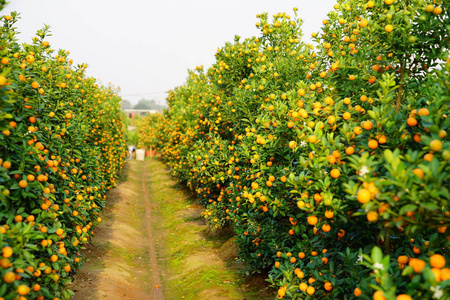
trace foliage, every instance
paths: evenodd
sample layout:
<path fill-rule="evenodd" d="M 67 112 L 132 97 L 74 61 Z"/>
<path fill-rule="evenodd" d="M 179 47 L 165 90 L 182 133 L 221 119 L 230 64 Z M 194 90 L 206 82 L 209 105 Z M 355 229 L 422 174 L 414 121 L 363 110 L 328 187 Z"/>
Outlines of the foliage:
<path fill-rule="evenodd" d="M 155 135 L 157 148 L 172 169 L 172 174 L 191 188 L 206 207 L 205 218 L 213 227 L 232 226 L 236 234 L 240 260 L 247 264 L 248 273 L 270 269 L 269 281 L 278 289 L 278 299 L 412 299 L 443 299 L 450 294 L 449 266 L 450 224 L 449 200 L 450 173 L 449 110 L 449 12 L 443 1 L 403 0 L 368 1 L 342 0 L 328 16 L 319 33 L 312 34 L 316 47 L 302 42 L 301 20 L 282 13 L 274 15 L 271 22 L 267 14 L 258 15 L 260 36 L 242 40 L 238 37 L 217 51 L 215 64 L 206 71 L 199 67 L 189 73 L 186 83 L 169 92 L 168 101 L 170 108 L 161 119 L 150 121 L 144 135 Z M 441 259 L 438 264 L 433 264 L 433 257 Z"/>
<path fill-rule="evenodd" d="M 93 233 L 93 226 L 101 220 L 98 215 L 105 204 L 107 191 L 116 186 L 119 171 L 124 163 L 126 154 L 120 108 L 121 100 L 114 89 L 97 85 L 94 79 L 85 75 L 86 63 L 74 67 L 68 51 L 60 50 L 55 54 L 45 39 L 48 32 L 48 27 L 38 31 L 31 44 L 20 45 L 15 41 L 17 13 L 2 17 L 0 59 L 0 188 L 0 248 L 2 252 L 0 263 L 0 299 L 69 299 L 73 293 L 67 287 L 76 271 L 80 268 L 83 258 L 80 252 L 82 245 L 88 243 Z"/>

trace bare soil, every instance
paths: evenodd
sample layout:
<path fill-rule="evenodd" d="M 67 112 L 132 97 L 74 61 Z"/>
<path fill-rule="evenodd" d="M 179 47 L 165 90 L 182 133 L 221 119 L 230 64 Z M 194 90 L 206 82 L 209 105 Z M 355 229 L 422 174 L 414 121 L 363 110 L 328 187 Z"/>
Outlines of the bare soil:
<path fill-rule="evenodd" d="M 164 300 L 183 299 L 218 300 L 223 299 L 250 300 L 274 299 L 274 292 L 269 289 L 264 276 L 241 277 L 238 272 L 240 266 L 236 262 L 237 250 L 230 232 L 213 232 L 206 227 L 201 216 L 202 207 L 194 203 L 188 191 L 170 177 L 169 170 L 157 157 L 140 162 L 135 160 L 129 160 L 123 174 L 123 181 L 108 195 L 108 204 L 102 215 L 103 221 L 95 230 L 96 234 L 91 243 L 84 251 L 85 261 L 83 267 L 78 273 L 71 288 L 75 291 L 75 300 L 120 299 L 141 299 Z"/>

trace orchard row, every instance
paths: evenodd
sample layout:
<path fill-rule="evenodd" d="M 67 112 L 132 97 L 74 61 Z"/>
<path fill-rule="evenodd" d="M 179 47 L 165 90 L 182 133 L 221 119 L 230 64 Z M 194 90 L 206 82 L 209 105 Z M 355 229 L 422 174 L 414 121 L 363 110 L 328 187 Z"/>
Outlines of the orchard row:
<path fill-rule="evenodd" d="M 450 294 L 450 259 L 448 251 L 450 243 L 450 177 L 449 106 L 450 102 L 449 13 L 443 1 L 395 0 L 376 1 L 342 0 L 328 16 L 319 32 L 311 35 L 316 46 L 304 43 L 296 8 L 292 17 L 284 13 L 274 14 L 272 21 L 267 14 L 258 15 L 260 35 L 246 39 L 236 38 L 217 51 L 215 64 L 207 70 L 199 67 L 189 73 L 186 83 L 169 92 L 168 101 L 170 109 L 162 115 L 151 116 L 143 120 L 140 127 L 142 145 L 157 148 L 172 169 L 172 174 L 190 188 L 206 208 L 203 214 L 208 223 L 215 228 L 230 226 L 235 230 L 240 260 L 246 264 L 248 273 L 269 270 L 269 280 L 278 290 L 278 299 L 447 299 Z"/>
<path fill-rule="evenodd" d="M 88 243 L 93 233 L 93 226 L 101 220 L 98 215 L 105 203 L 106 193 L 115 186 L 118 175 L 126 156 L 120 99 L 113 88 L 100 87 L 94 80 L 85 75 L 86 64 L 73 66 L 68 51 L 60 50 L 55 54 L 46 40 L 48 27 L 38 31 L 31 44 L 20 45 L 16 40 L 14 24 L 17 20 L 17 14 L 2 16 L 0 49 L 0 248 L 2 255 L 0 262 L 0 299 L 69 299 L 73 294 L 67 287 L 83 261 L 80 252 L 82 245 Z"/>

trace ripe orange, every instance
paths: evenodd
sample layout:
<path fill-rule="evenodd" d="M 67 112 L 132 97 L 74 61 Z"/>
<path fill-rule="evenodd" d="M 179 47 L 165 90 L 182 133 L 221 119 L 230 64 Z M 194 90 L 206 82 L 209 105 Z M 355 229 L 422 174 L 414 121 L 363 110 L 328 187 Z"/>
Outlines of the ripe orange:
<path fill-rule="evenodd" d="M 383 291 L 376 291 L 373 295 L 373 300 L 386 300 L 386 297 L 385 299 Z"/>
<path fill-rule="evenodd" d="M 418 112 L 419 116 L 428 116 L 430 113 L 428 109 L 426 108 L 420 108 Z"/>
<path fill-rule="evenodd" d="M 397 296 L 396 299 L 397 300 L 412 300 L 412 297 L 406 294 L 401 294 Z"/>
<path fill-rule="evenodd" d="M 28 182 L 25 180 L 20 180 L 18 185 L 20 186 L 18 187 L 24 188 L 28 186 Z"/>
<path fill-rule="evenodd" d="M 25 285 L 19 285 L 18 290 L 18 294 L 22 296 L 27 295 L 29 294 L 31 290 L 30 287 L 29 287 Z"/>
<path fill-rule="evenodd" d="M 4 282 L 7 283 L 11 283 L 15 281 L 16 279 L 16 274 L 13 272 L 6 272 L 3 277 Z"/>
<path fill-rule="evenodd" d="M 424 178 L 424 172 L 423 170 L 419 168 L 415 168 L 413 171 L 413 173 L 417 176 L 422 179 Z"/>
<path fill-rule="evenodd" d="M 394 29 L 392 25 L 389 24 L 385 26 L 385 31 L 389 33 L 393 31 L 393 29 Z"/>
<path fill-rule="evenodd" d="M 347 147 L 345 151 L 347 155 L 350 155 L 354 153 L 354 148 L 350 146 L 351 147 Z"/>
<path fill-rule="evenodd" d="M 308 293 L 306 294 L 313 295 L 315 292 L 315 288 L 311 286 L 309 286 L 306 291 Z"/>
<path fill-rule="evenodd" d="M 368 145 L 369 148 L 372 149 L 376 149 L 378 146 L 378 142 L 375 140 L 369 140 Z"/>
<path fill-rule="evenodd" d="M 363 121 L 362 127 L 366 130 L 371 130 L 373 127 L 373 123 L 370 121 L 365 121 L 364 123 Z"/>
<path fill-rule="evenodd" d="M 307 222 L 308 224 L 313 226 L 317 224 L 318 222 L 318 218 L 316 216 L 312 215 L 313 216 L 308 216 L 307 218 Z"/>
<path fill-rule="evenodd" d="M 369 222 L 376 222 L 378 219 L 378 213 L 375 211 L 369 211 L 367 214 L 367 218 Z"/>
<path fill-rule="evenodd" d="M 407 125 L 412 126 L 416 126 L 418 122 L 417 121 L 414 117 L 409 117 L 407 120 Z"/>
<path fill-rule="evenodd" d="M 315 135 L 310 135 L 308 138 L 308 142 L 310 143 L 314 143 L 318 140 L 317 139 Z"/>
<path fill-rule="evenodd" d="M 408 256 L 402 255 L 403 256 L 399 256 L 397 259 L 397 262 L 400 264 L 407 264 L 409 259 Z"/>
<path fill-rule="evenodd" d="M 450 268 L 442 268 L 441 271 L 441 281 L 450 280 Z"/>
<path fill-rule="evenodd" d="M 415 258 L 411 258 L 409 262 L 409 266 L 412 266 L 414 271 L 415 272 L 417 273 L 421 272 L 426 265 L 426 262 L 420 259 Z"/>
<path fill-rule="evenodd" d="M 324 286 L 325 290 L 330 291 L 333 289 L 333 284 L 332 286 L 331 282 L 325 282 Z"/>
<path fill-rule="evenodd" d="M 354 293 L 355 297 L 360 297 L 358 296 L 362 295 L 362 292 L 357 286 L 354 290 Z"/>
<path fill-rule="evenodd" d="M 333 178 L 338 178 L 340 175 L 340 170 L 338 169 L 332 169 L 330 172 L 330 176 Z"/>
<path fill-rule="evenodd" d="M 371 198 L 371 195 L 369 190 L 363 188 L 359 190 L 357 194 L 357 199 L 359 202 L 364 204 L 365 203 L 369 202 Z"/>
<path fill-rule="evenodd" d="M 435 254 L 430 257 L 430 264 L 433 268 L 437 268 L 440 269 L 446 266 L 446 261 L 445 257 L 439 254 Z"/>
<path fill-rule="evenodd" d="M 301 291 L 305 291 L 309 288 L 308 287 L 307 283 L 303 282 L 301 283 L 300 283 L 299 288 Z"/>

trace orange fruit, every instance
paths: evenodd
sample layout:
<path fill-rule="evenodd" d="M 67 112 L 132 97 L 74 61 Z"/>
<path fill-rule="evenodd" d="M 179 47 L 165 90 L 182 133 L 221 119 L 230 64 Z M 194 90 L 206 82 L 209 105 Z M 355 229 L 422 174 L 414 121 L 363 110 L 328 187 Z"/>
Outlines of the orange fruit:
<path fill-rule="evenodd" d="M 332 169 L 330 172 L 330 176 L 333 178 L 338 178 L 340 175 L 340 170 L 338 169 Z"/>
<path fill-rule="evenodd" d="M 300 283 L 299 288 L 301 291 L 306 291 L 308 287 L 308 286 L 305 282 L 301 282 L 303 283 Z"/>
<path fill-rule="evenodd" d="M 347 155 L 350 155 L 354 153 L 354 148 L 350 146 L 351 147 L 347 147 L 345 151 Z"/>
<path fill-rule="evenodd" d="M 367 189 L 362 188 L 362 189 L 359 190 L 357 194 L 357 200 L 361 203 L 366 203 L 370 201 L 371 197 L 370 191 Z"/>
<path fill-rule="evenodd" d="M 434 10 L 434 6 L 430 4 L 426 6 L 425 11 L 428 12 L 432 12 Z"/>
<path fill-rule="evenodd" d="M 4 282 L 7 283 L 11 283 L 15 281 L 16 279 L 16 274 L 13 272 L 6 272 L 3 277 Z"/>
<path fill-rule="evenodd" d="M 431 271 L 433 274 L 436 281 L 439 282 L 441 281 L 441 269 L 436 268 L 432 268 Z"/>
<path fill-rule="evenodd" d="M 392 25 L 389 24 L 385 26 L 385 31 L 389 33 L 393 31 L 393 29 L 394 29 Z"/>
<path fill-rule="evenodd" d="M 442 268 L 441 271 L 441 281 L 450 280 L 450 268 Z"/>
<path fill-rule="evenodd" d="M 329 232 L 331 230 L 331 226 L 328 224 L 323 224 L 322 227 L 322 231 L 325 232 Z"/>
<path fill-rule="evenodd" d="M 418 112 L 419 116 L 428 116 L 430 113 L 428 109 L 426 108 L 420 108 Z"/>
<path fill-rule="evenodd" d="M 376 149 L 378 146 L 378 142 L 375 140 L 370 140 L 368 143 L 368 147 L 371 149 Z"/>
<path fill-rule="evenodd" d="M 373 123 L 370 121 L 365 121 L 364 123 L 363 121 L 362 127 L 366 130 L 371 130 L 373 127 Z"/>
<path fill-rule="evenodd" d="M 409 259 L 408 256 L 402 255 L 403 256 L 399 256 L 397 259 L 397 262 L 400 264 L 407 264 Z"/>
<path fill-rule="evenodd" d="M 379 144 L 385 144 L 387 141 L 387 137 L 385 135 L 381 135 L 378 139 Z"/>
<path fill-rule="evenodd" d="M 424 178 L 424 171 L 422 170 L 423 169 L 417 168 L 413 170 L 413 173 L 417 176 L 422 179 Z"/>
<path fill-rule="evenodd" d="M 27 187 L 28 183 L 26 180 L 20 180 L 18 184 L 19 186 L 19 187 L 23 188 Z"/>
<path fill-rule="evenodd" d="M 18 294 L 22 296 L 27 295 L 29 294 L 31 290 L 30 287 L 29 287 L 25 285 L 19 285 L 18 290 Z"/>
<path fill-rule="evenodd" d="M 318 218 L 316 216 L 312 215 L 313 216 L 308 216 L 307 219 L 307 221 L 309 225 L 313 225 L 313 226 L 317 224 L 318 220 Z"/>
<path fill-rule="evenodd" d="M 440 269 L 444 267 L 445 267 L 446 263 L 445 257 L 439 254 L 435 254 L 430 257 L 430 264 L 433 268 L 437 268 Z"/>
<path fill-rule="evenodd" d="M 309 286 L 306 291 L 308 293 L 306 294 L 313 295 L 315 292 L 315 288 L 311 286 Z"/>
<path fill-rule="evenodd" d="M 437 152 L 441 150 L 442 150 L 443 146 L 442 142 L 439 140 L 432 140 L 430 143 L 430 149 L 435 152 Z"/>
<path fill-rule="evenodd" d="M 409 117 L 407 120 L 407 125 L 412 126 L 416 126 L 418 122 L 417 121 L 414 117 Z"/>
<path fill-rule="evenodd" d="M 426 265 L 425 261 L 424 261 L 420 259 L 415 258 L 411 258 L 409 262 L 409 266 L 412 266 L 414 270 L 414 272 L 418 273 L 421 272 Z"/>
<path fill-rule="evenodd" d="M 376 222 L 378 219 L 378 213 L 375 211 L 369 211 L 367 214 L 367 218 L 369 222 Z"/>
<path fill-rule="evenodd" d="M 412 297 L 406 294 L 401 294 L 397 296 L 396 299 L 397 300 L 412 300 Z"/>
<path fill-rule="evenodd" d="M 355 297 L 360 297 L 358 296 L 362 295 L 362 292 L 357 286 L 354 290 L 354 293 Z"/>
<path fill-rule="evenodd" d="M 376 291 L 373 295 L 373 300 L 386 300 L 386 297 L 385 299 L 383 291 Z"/>
<path fill-rule="evenodd" d="M 332 290 L 333 286 L 331 283 L 332 282 L 325 282 L 324 286 L 325 290 L 330 291 Z"/>

